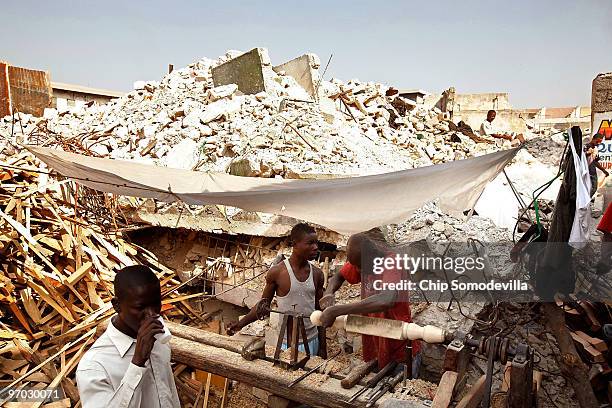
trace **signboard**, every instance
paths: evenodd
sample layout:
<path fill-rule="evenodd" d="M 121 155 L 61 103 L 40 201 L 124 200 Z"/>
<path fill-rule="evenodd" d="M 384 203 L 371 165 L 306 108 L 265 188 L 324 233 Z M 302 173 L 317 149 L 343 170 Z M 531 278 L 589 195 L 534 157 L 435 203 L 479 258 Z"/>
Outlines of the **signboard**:
<path fill-rule="evenodd" d="M 607 169 L 612 169 L 612 112 L 606 112 L 602 113 L 595 113 L 592 128 L 592 139 L 597 139 L 602 141 L 598 145 L 598 153 L 602 166 Z"/>

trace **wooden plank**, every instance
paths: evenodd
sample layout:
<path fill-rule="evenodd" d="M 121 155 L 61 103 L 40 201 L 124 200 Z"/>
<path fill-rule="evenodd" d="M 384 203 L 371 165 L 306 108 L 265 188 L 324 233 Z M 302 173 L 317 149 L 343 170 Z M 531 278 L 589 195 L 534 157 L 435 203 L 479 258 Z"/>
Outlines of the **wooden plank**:
<path fill-rule="evenodd" d="M 97 283 L 95 282 L 86 282 L 87 289 L 89 297 L 90 302 L 98 308 L 104 307 L 105 303 L 100 297 L 96 289 Z"/>
<path fill-rule="evenodd" d="M 450 404 L 452 400 L 453 396 L 453 391 L 458 377 L 458 373 L 453 371 L 445 371 L 438 385 L 432 404 L 432 408 L 447 408 Z"/>
<path fill-rule="evenodd" d="M 0 209 L 0 216 L 12 226 L 32 247 L 33 252 L 38 255 L 45 264 L 54 272 L 59 276 L 61 276 L 61 274 L 49 260 L 46 256 L 42 255 L 39 244 L 35 241 L 28 230 L 21 224 L 5 213 Z"/>
<path fill-rule="evenodd" d="M 35 238 L 38 242 L 46 245 L 59 252 L 62 252 L 63 250 L 62 244 L 57 240 L 53 238 L 46 236 L 42 236 L 40 237 L 36 236 Z"/>
<path fill-rule="evenodd" d="M 35 324 L 38 324 L 42 318 L 39 310 L 32 296 L 31 288 L 26 288 L 19 291 L 22 302 L 26 312 Z"/>
<path fill-rule="evenodd" d="M 600 363 L 605 361 L 605 358 L 602 353 L 595 349 L 589 342 L 585 340 L 574 332 L 570 331 L 571 338 L 572 338 L 577 348 L 582 351 L 589 360 L 594 363 L 598 362 Z"/>
<path fill-rule="evenodd" d="M 91 231 L 93 237 L 104 246 L 104 247 L 109 253 L 111 255 L 123 264 L 123 266 L 128 266 L 135 265 L 135 262 L 130 258 L 125 255 L 120 253 L 121 252 L 106 240 L 99 234 Z"/>
<path fill-rule="evenodd" d="M 534 370 L 533 373 L 533 380 L 535 392 L 536 396 L 539 391 L 541 387 L 542 379 L 542 374 L 540 371 L 536 370 Z"/>
<path fill-rule="evenodd" d="M 608 349 L 606 342 L 598 338 L 596 338 L 592 337 L 581 331 L 575 331 L 575 333 L 583 339 L 590 343 L 595 349 L 603 353 L 607 351 Z"/>
<path fill-rule="evenodd" d="M 504 368 L 503 377 L 501 388 L 501 391 L 506 392 L 508 391 L 510 387 L 511 369 L 511 362 L 507 362 Z"/>
<path fill-rule="evenodd" d="M 73 405 L 71 405 L 71 401 L 68 397 L 59 401 L 57 401 L 43 405 L 43 407 L 41 408 L 69 408 Z"/>
<path fill-rule="evenodd" d="M 90 262 L 86 262 L 72 274 L 68 277 L 66 279 L 67 284 L 69 285 L 73 285 L 76 283 L 91 271 L 93 264 Z"/>
<path fill-rule="evenodd" d="M 17 305 L 16 300 L 11 294 L 6 286 L 0 287 L 0 293 L 4 294 L 5 300 L 8 304 L 10 310 L 15 316 L 23 328 L 31 334 L 34 333 L 30 326 L 25 316 Z M 14 287 L 11 284 L 10 288 Z"/>
<path fill-rule="evenodd" d="M 481 401 L 484 396 L 486 375 L 482 375 L 472 386 L 468 392 L 461 400 L 456 406 L 456 408 L 477 408 Z"/>
<path fill-rule="evenodd" d="M 597 319 L 595 311 L 591 303 L 582 300 L 578 301 L 578 305 L 583 309 L 588 319 L 590 326 L 591 331 L 596 332 L 600 331 L 602 326 L 598 319 Z"/>
<path fill-rule="evenodd" d="M 220 408 L 225 408 L 227 392 L 229 387 L 229 379 L 227 378 L 225 378 L 225 383 L 223 388 L 222 399 L 221 403 Z"/>
<path fill-rule="evenodd" d="M 80 360 L 85 351 L 87 347 L 94 340 L 91 334 L 88 339 L 83 343 L 77 352 L 73 355 L 69 361 L 58 374 L 49 385 L 47 389 L 52 389 L 59 386 L 59 385 L 64 379 L 76 366 Z M 40 408 L 42 402 L 33 404 L 32 408 Z"/>
<path fill-rule="evenodd" d="M 203 407 L 206 408 L 208 407 L 208 403 L 210 392 L 210 390 L 212 375 L 208 375 L 206 382 L 205 391 L 205 393 Z"/>
<path fill-rule="evenodd" d="M 91 338 L 95 332 L 94 328 L 73 342 L 69 343 L 65 345 L 58 351 L 49 357 L 39 364 L 34 367 L 30 369 L 20 377 L 16 379 L 9 384 L 4 387 L 4 388 L 8 389 L 12 387 L 21 382 L 25 378 L 31 374 L 38 371 L 43 366 L 56 358 L 61 354 L 74 345 L 82 341 L 88 337 Z"/>
<path fill-rule="evenodd" d="M 71 314 L 64 308 L 57 304 L 46 289 L 32 281 L 28 280 L 27 285 L 31 287 L 41 298 L 63 317 L 70 322 L 74 322 L 75 320 Z"/>

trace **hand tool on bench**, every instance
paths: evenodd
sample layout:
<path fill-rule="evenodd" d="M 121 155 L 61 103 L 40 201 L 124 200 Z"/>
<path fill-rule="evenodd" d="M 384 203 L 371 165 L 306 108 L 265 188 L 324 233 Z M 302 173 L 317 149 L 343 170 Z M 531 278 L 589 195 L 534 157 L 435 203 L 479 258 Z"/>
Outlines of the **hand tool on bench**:
<path fill-rule="evenodd" d="M 341 350 L 340 350 L 332 356 L 325 360 L 314 368 L 303 374 L 289 384 L 288 387 L 289 388 L 293 387 L 296 384 L 315 372 L 325 364 L 329 362 L 336 357 L 341 353 Z"/>
<path fill-rule="evenodd" d="M 373 377 L 367 381 L 366 385 L 360 390 L 355 393 L 348 401 L 348 403 L 351 403 L 357 399 L 361 395 L 368 391 L 371 391 L 378 383 L 382 379 L 388 374 L 392 372 L 397 366 L 397 361 L 391 361 Z"/>
<path fill-rule="evenodd" d="M 374 359 L 368 362 L 365 362 L 356 367 L 353 371 L 342 380 L 341 381 L 341 386 L 345 389 L 349 389 L 356 385 L 362 379 L 370 372 L 376 368 L 378 363 L 378 359 Z"/>
<path fill-rule="evenodd" d="M 399 371 L 394 377 L 387 377 L 382 380 L 379 384 L 378 390 L 369 399 L 366 405 L 366 408 L 372 408 L 375 404 L 384 394 L 393 389 L 400 383 L 403 377 L 403 370 Z"/>

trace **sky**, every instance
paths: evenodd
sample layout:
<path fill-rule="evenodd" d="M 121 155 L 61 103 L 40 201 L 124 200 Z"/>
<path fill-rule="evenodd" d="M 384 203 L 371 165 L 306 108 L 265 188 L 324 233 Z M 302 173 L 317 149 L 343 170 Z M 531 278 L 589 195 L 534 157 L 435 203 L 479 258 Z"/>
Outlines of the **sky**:
<path fill-rule="evenodd" d="M 316 53 L 322 62 L 321 72 L 332 55 L 325 77 L 380 82 L 399 88 L 418 88 L 437 93 L 453 85 L 458 93 L 509 92 L 511 105 L 518 108 L 590 105 L 591 81 L 598 73 L 612 71 L 612 0 L 494 0 L 384 1 L 341 0 L 179 1 L 137 0 L 67 1 L 0 0 L 0 58 L 14 65 L 51 71 L 51 80 L 127 92 L 136 80 L 160 80 L 167 71 L 169 63 L 179 69 L 202 57 L 215 58 L 230 49 L 247 51 L 255 47 L 267 47 L 272 63 L 276 65 L 308 52 Z"/>

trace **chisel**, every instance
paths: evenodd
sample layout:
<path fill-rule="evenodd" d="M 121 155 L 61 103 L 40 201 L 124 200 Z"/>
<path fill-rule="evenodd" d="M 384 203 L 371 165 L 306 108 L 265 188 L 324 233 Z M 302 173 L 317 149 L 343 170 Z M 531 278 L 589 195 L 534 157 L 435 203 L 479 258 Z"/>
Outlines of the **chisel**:
<path fill-rule="evenodd" d="M 357 383 L 377 366 L 379 360 L 375 359 L 369 362 L 365 362 L 361 364 L 341 381 L 341 386 L 345 389 L 349 389 L 356 385 Z"/>
<path fill-rule="evenodd" d="M 288 385 L 288 388 L 290 388 L 307 377 L 315 372 L 321 367 L 336 357 L 341 353 L 341 350 L 340 350 L 332 356 L 325 360 L 321 363 L 309 371 L 303 374 Z"/>
<path fill-rule="evenodd" d="M 365 408 L 370 408 L 374 406 L 377 400 L 381 398 L 384 394 L 393 389 L 399 384 L 402 379 L 403 375 L 403 369 L 402 372 L 397 373 L 395 377 L 391 378 L 385 378 L 384 382 L 381 386 L 379 391 L 374 394 L 368 401 Z"/>
<path fill-rule="evenodd" d="M 373 377 L 367 381 L 366 386 L 353 395 L 348 401 L 350 404 L 354 401 L 361 395 L 372 388 L 376 386 L 378 382 L 395 369 L 397 365 L 397 361 L 391 361 Z"/>

